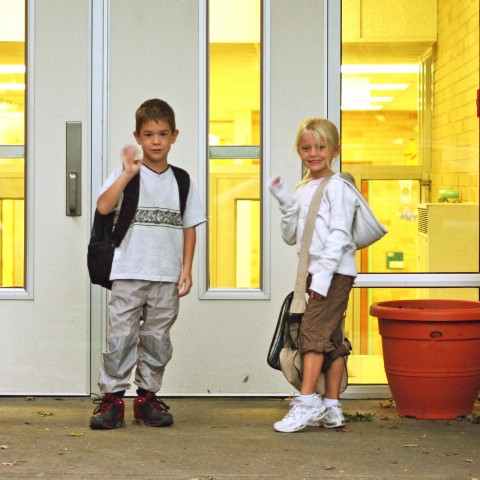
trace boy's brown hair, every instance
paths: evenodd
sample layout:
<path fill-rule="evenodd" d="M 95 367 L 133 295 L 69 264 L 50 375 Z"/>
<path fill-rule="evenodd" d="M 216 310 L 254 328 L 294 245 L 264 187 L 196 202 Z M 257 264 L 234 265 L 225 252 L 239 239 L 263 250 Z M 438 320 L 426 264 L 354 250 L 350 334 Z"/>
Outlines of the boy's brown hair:
<path fill-rule="evenodd" d="M 170 125 L 172 133 L 176 130 L 175 115 L 173 110 L 167 102 L 159 99 L 151 99 L 144 102 L 137 110 L 135 115 L 136 121 L 136 132 L 140 133 L 143 124 L 149 121 L 164 121 Z"/>

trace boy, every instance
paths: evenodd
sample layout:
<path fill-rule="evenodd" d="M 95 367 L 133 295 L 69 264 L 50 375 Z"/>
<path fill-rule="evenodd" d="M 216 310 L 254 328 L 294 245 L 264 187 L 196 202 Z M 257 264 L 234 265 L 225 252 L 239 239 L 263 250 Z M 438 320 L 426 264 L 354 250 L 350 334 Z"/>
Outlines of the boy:
<path fill-rule="evenodd" d="M 143 153 L 143 159 L 136 158 L 137 147 L 127 145 L 123 150 L 123 166 L 114 170 L 102 186 L 96 209 L 102 214 L 108 214 L 118 207 L 127 184 L 139 173 L 140 183 L 138 207 L 133 221 L 120 246 L 116 248 L 110 278 L 113 282 L 109 307 L 109 321 L 106 351 L 100 368 L 99 385 L 102 395 L 90 421 L 91 429 L 110 429 L 124 426 L 124 393 L 130 387 L 129 378 L 136 364 L 135 382 L 138 397 L 134 401 L 134 423 L 157 427 L 173 425 L 173 418 L 167 405 L 156 396 L 161 386 L 164 370 L 172 355 L 170 329 L 177 317 L 180 297 L 187 295 L 192 287 L 192 265 L 196 240 L 196 226 L 207 221 L 198 196 L 190 181 L 185 209 L 181 214 L 178 179 L 168 162 L 168 155 L 180 132 L 176 129 L 174 112 L 166 102 L 153 98 L 143 103 L 136 112 L 136 128 L 133 134 Z"/>

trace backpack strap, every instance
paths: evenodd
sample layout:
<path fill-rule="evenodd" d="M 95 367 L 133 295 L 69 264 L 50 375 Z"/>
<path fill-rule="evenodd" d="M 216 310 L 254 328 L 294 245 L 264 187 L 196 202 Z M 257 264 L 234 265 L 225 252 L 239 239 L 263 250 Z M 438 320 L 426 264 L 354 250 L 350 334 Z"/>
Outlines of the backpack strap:
<path fill-rule="evenodd" d="M 129 228 L 134 217 L 137 209 L 139 199 L 140 177 L 139 173 L 133 177 L 124 189 L 122 203 L 119 211 L 114 222 L 113 233 L 113 239 L 115 246 L 120 245 Z"/>
<path fill-rule="evenodd" d="M 190 185 L 190 177 L 188 173 L 184 170 L 176 166 L 170 165 L 176 179 L 178 186 L 179 191 L 180 209 L 181 214 L 183 218 L 183 216 L 186 206 Z"/>
<path fill-rule="evenodd" d="M 138 206 L 140 185 L 140 172 L 128 183 L 123 192 L 123 198 L 120 210 L 116 216 L 113 229 L 113 239 L 115 246 L 119 246 L 127 232 L 134 218 Z M 170 165 L 176 179 L 178 186 L 179 192 L 180 210 L 182 217 L 185 210 L 188 195 L 190 186 L 190 178 L 188 173 L 181 168 Z"/>

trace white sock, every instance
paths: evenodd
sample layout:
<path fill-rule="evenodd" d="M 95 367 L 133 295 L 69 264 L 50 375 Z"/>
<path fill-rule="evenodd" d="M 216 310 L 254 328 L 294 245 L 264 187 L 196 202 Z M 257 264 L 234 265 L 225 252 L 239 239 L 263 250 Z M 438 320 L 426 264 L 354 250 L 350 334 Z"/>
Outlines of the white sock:
<path fill-rule="evenodd" d="M 339 402 L 338 399 L 332 399 L 324 398 L 323 402 L 325 406 L 325 407 L 329 408 L 333 406 L 338 406 Z"/>
<path fill-rule="evenodd" d="M 306 395 L 299 394 L 297 398 L 301 401 L 300 402 L 307 405 L 311 405 L 314 403 L 317 396 L 315 393 L 314 394 Z"/>

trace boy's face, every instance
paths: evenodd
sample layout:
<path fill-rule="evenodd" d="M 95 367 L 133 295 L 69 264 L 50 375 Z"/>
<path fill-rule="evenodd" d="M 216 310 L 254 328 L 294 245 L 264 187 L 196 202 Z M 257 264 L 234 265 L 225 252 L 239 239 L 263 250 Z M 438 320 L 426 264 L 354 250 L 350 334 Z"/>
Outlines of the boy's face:
<path fill-rule="evenodd" d="M 172 144 L 174 144 L 178 135 L 178 130 L 172 131 L 168 123 L 162 120 L 156 121 L 152 120 L 144 123 L 141 128 L 140 132 L 135 131 L 134 135 L 137 142 L 141 147 L 143 151 L 143 163 L 153 169 L 157 169 L 167 163 L 168 155 Z"/>

